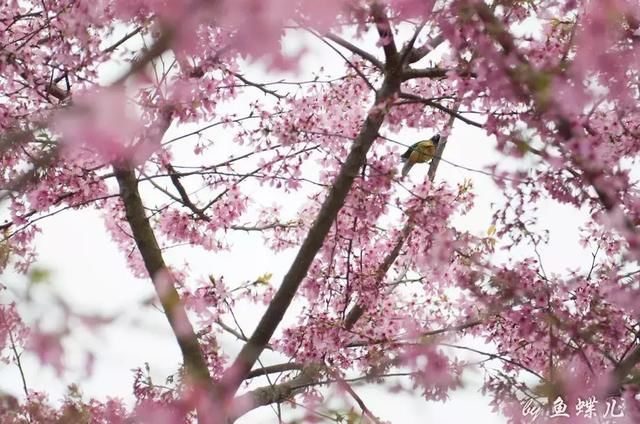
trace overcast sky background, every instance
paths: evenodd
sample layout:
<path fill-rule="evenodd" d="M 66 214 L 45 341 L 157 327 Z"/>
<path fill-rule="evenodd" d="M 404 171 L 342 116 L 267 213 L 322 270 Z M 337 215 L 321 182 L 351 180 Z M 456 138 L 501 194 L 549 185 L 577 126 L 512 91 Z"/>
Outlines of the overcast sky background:
<path fill-rule="evenodd" d="M 33 303 L 20 308 L 27 319 L 55 323 L 59 313 L 51 294 L 56 292 L 78 311 L 118 316 L 114 324 L 97 330 L 78 329 L 65 343 L 68 353 L 65 364 L 68 368 L 60 379 L 50 368 L 42 367 L 33 355 L 24 354 L 23 364 L 29 388 L 49 393 L 53 401 L 61 399 L 67 384 L 78 383 L 85 395 L 103 398 L 115 395 L 130 400 L 133 378 L 131 370 L 149 362 L 156 383 L 163 383 L 165 377 L 175 371 L 180 359 L 180 353 L 163 315 L 152 307 L 139 306 L 154 295 L 150 281 L 133 278 L 126 266 L 124 256 L 112 242 L 98 211 L 84 210 L 64 212 L 40 222 L 42 234 L 37 237 L 38 267 L 50 271 L 49 283 L 32 289 Z M 478 393 L 481 371 L 468 370 L 465 374 L 466 388 L 452 393 L 450 402 L 444 403 L 425 402 L 418 395 L 390 394 L 381 386 L 366 385 L 355 388 L 375 415 L 395 423 L 460 422 L 473 418 L 475 422 L 491 424 L 506 423 L 505 419 L 492 413 L 487 399 Z M 273 273 L 272 283 L 279 284 L 297 250 L 293 249 L 275 255 L 263 246 L 261 235 L 232 232 L 227 237 L 234 247 L 231 252 L 206 253 L 189 248 L 176 248 L 166 252 L 167 262 L 175 264 L 189 263 L 194 275 L 223 275 L 230 286 L 254 279 L 265 273 Z M 586 216 L 549 200 L 539 212 L 541 228 L 550 229 L 550 243 L 539 249 L 547 273 L 561 272 L 590 265 L 591 251 L 578 248 L 578 225 Z M 469 214 L 456 220 L 457 227 L 482 236 L 491 224 L 492 203 L 499 201 L 499 192 L 490 177 L 441 162 L 435 181 L 448 181 L 452 186 L 466 178 L 473 179 L 476 205 Z M 469 168 L 480 169 L 500 161 L 500 167 L 516 165 L 495 154 L 492 141 L 475 128 L 457 122 L 447 144 L 444 159 Z M 323 65 L 327 72 L 337 76 L 344 74 L 344 62 L 328 46 L 300 33 L 288 36 L 286 47 L 294 51 L 303 44 L 307 48 L 300 73 L 293 79 L 306 80 Z M 275 199 L 270 191 L 248 182 L 253 199 L 267 205 L 276 202 L 283 204 L 292 215 L 305 200 L 302 196 Z M 13 365 L 0 367 L 0 390 L 22 397 L 21 384 L 17 368 Z M 27 285 L 26 277 L 5 273 L 0 281 L 10 287 L 9 293 L 0 294 L 0 302 L 7 303 L 13 293 L 22 293 Z M 235 311 L 245 332 L 249 334 L 263 311 L 256 307 L 241 307 Z M 242 418 L 239 423 L 276 423 L 275 413 L 267 406 Z M 265 70 L 264 66 L 254 64 L 246 74 L 251 80 L 263 82 L 279 80 L 281 76 Z M 407 144 L 432 135 L 406 130 L 392 137 Z M 85 351 L 91 351 L 97 357 L 92 377 L 84 377 Z M 232 358 L 239 349 L 241 344 L 224 335 L 221 343 Z M 410 176 L 415 182 L 426 174 L 427 166 L 415 166 Z M 183 134 L 199 125 L 170 130 L 166 139 Z M 223 140 L 226 133 L 216 129 L 206 133 L 210 138 Z M 247 96 L 228 106 L 242 111 Z M 486 350 L 492 348 L 477 339 L 471 345 Z M 516 166 L 526 166 L 531 159 L 525 158 Z M 278 358 L 265 354 L 265 363 Z M 464 358 L 476 360 L 480 357 L 460 354 Z M 105 81 L 110 78 L 110 69 L 105 69 Z M 506 260 L 506 255 L 497 252 L 497 258 Z M 285 321 L 290 322 L 294 314 L 287 314 Z M 530 255 L 531 251 L 521 251 L 520 256 Z M 370 38 L 369 51 L 376 42 Z"/>

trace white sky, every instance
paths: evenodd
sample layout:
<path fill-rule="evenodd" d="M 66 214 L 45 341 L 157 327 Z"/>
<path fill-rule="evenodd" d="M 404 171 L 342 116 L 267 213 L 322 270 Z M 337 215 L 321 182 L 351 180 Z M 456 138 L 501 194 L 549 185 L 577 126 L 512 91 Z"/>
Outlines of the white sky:
<path fill-rule="evenodd" d="M 152 283 L 131 277 L 122 254 L 111 241 L 97 212 L 86 210 L 77 212 L 65 212 L 41 222 L 42 232 L 35 242 L 40 256 L 38 266 L 51 272 L 50 283 L 34 289 L 34 304 L 23 310 L 27 319 L 53 320 L 56 310 L 49 292 L 59 293 L 77 310 L 92 313 L 117 314 L 118 318 L 114 324 L 96 331 L 80 330 L 66 344 L 69 354 L 65 363 L 68 369 L 60 380 L 50 369 L 41 367 L 32 355 L 27 354 L 22 358 L 29 388 L 48 392 L 53 400 L 60 400 L 68 383 L 78 382 L 85 395 L 101 398 L 114 395 L 130 399 L 133 377 L 131 370 L 149 361 L 155 380 L 161 383 L 168 374 L 175 372 L 180 359 L 179 351 L 163 315 L 152 308 L 138 306 L 153 295 Z M 481 372 L 465 373 L 467 388 L 452 393 L 450 403 L 428 403 L 420 398 L 388 393 L 379 387 L 370 386 L 355 388 L 374 413 L 395 423 L 455 422 L 504 423 L 504 419 L 491 413 L 487 399 L 477 392 L 481 378 Z M 254 279 L 267 272 L 273 273 L 272 282 L 278 285 L 296 250 L 273 255 L 263 245 L 259 234 L 234 233 L 228 237 L 234 244 L 233 252 L 205 253 L 186 248 L 173 249 L 166 253 L 167 261 L 179 264 L 188 261 L 194 275 L 224 275 L 227 283 L 232 284 Z M 539 222 L 551 232 L 551 242 L 540 249 L 547 272 L 561 272 L 569 268 L 583 267 L 590 263 L 591 253 L 577 248 L 578 226 L 574 224 L 578 217 L 575 211 L 550 201 L 539 212 Z M 466 177 L 472 178 L 475 186 L 476 206 L 470 214 L 457 220 L 458 226 L 482 235 L 491 223 L 491 203 L 498 199 L 498 193 L 490 177 L 460 169 L 441 161 L 436 181 L 460 182 Z M 471 168 L 480 169 L 501 159 L 493 153 L 493 143 L 479 130 L 461 123 L 455 126 L 444 154 L 444 159 Z M 301 44 L 312 47 L 303 60 L 303 73 L 308 75 L 319 68 L 343 70 L 342 60 L 325 45 L 306 37 Z M 21 385 L 16 366 L 0 367 L 0 390 L 21 396 Z M 256 307 L 242 307 L 235 311 L 245 331 L 250 333 L 262 311 Z M 267 407 L 244 416 L 238 423 L 276 423 L 275 414 Z M 97 355 L 93 377 L 84 378 L 84 355 L 86 349 Z M 26 278 L 12 275 L 3 275 L 2 282 L 20 293 L 26 285 Z M 254 81 L 275 81 L 280 77 L 266 72 L 259 66 L 253 66 L 249 74 Z M 407 131 L 393 137 L 409 144 L 424 134 Z M 225 336 L 222 343 L 232 357 L 241 345 Z M 252 196 L 268 204 L 274 200 L 263 195 L 268 192 L 256 188 Z M 427 168 L 414 167 L 412 178 L 422 178 Z M 292 207 L 304 200 L 291 198 L 286 201 Z M 481 342 L 473 341 L 473 347 L 490 349 Z M 167 138 L 187 132 L 182 129 L 168 134 Z M 300 42 L 301 38 L 292 38 L 290 46 Z M 306 79 L 302 74 L 295 79 Z M 6 293 L 0 301 L 6 302 Z"/>

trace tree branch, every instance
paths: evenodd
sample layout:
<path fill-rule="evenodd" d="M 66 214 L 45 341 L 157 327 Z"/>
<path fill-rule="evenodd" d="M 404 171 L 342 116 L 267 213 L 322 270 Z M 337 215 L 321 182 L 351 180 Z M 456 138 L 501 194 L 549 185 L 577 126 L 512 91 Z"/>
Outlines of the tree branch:
<path fill-rule="evenodd" d="M 288 371 L 301 370 L 305 367 L 301 364 L 297 363 L 284 363 L 258 368 L 253 370 L 247 375 L 247 379 L 251 379 L 257 377 L 269 374 L 280 373 Z"/>
<path fill-rule="evenodd" d="M 114 165 L 114 173 L 120 188 L 120 195 L 125 208 L 126 218 L 130 226 L 135 243 L 142 256 L 146 268 L 151 278 L 163 308 L 164 313 L 170 325 L 182 353 L 184 365 L 188 375 L 199 388 L 215 395 L 215 388 L 212 383 L 207 364 L 202 354 L 198 340 L 175 286 L 174 277 L 166 266 L 152 228 L 145 214 L 145 210 L 139 193 L 137 181 L 132 167 L 125 163 Z M 210 422 L 204 417 L 208 416 L 202 405 L 198 412 L 201 422 Z"/>
<path fill-rule="evenodd" d="M 511 35 L 497 18 L 486 4 L 477 3 L 474 7 L 477 15 L 484 23 L 486 32 L 499 44 L 503 51 L 503 55 L 514 57 L 523 65 L 530 69 L 530 65 L 526 58 L 519 52 Z M 573 158 L 582 172 L 582 178 L 588 182 L 595 190 L 601 203 L 607 212 L 612 212 L 619 208 L 618 200 L 601 187 L 598 173 L 592 169 L 582 165 L 579 158 Z M 610 393 L 618 392 L 626 377 L 640 361 L 640 345 L 632 351 L 615 367 L 610 376 L 611 380 L 608 389 Z M 536 94 L 535 79 L 535 72 L 520 72 L 516 75 L 508 68 L 504 71 L 512 78 L 513 82 L 522 84 L 529 90 L 530 95 L 523 92 L 519 93 L 525 95 L 533 101 L 539 113 L 549 112 L 553 104 L 544 101 Z M 575 136 L 573 127 L 567 118 L 563 116 L 561 112 L 555 111 L 554 116 L 558 133 L 566 142 Z M 635 236 L 637 229 L 625 214 L 624 222 L 626 229 Z"/>
<path fill-rule="evenodd" d="M 47 168 L 57 159 L 58 148 L 54 148 L 32 159 L 32 168 L 16 177 L 5 186 L 0 188 L 5 193 L 0 193 L 0 202 L 1 202 L 10 196 L 12 192 L 19 191 L 28 185 L 37 182 L 40 178 L 40 171 Z"/>
<path fill-rule="evenodd" d="M 378 286 L 389 270 L 397 258 L 404 244 L 413 230 L 415 223 L 413 219 L 416 210 L 409 211 L 409 216 L 405 224 L 402 229 L 394 247 L 390 253 L 386 256 L 376 272 L 376 286 Z M 355 324 L 365 312 L 365 306 L 358 303 L 349 311 L 344 322 L 344 329 L 351 330 Z M 428 173 L 429 180 L 433 182 L 437 168 L 440 160 L 433 157 Z M 437 157 L 441 157 L 447 142 L 447 137 L 442 137 L 436 152 Z M 453 126 L 454 118 L 452 114 L 447 126 L 451 128 Z M 458 104 L 454 107 L 457 111 Z M 422 207 L 422 203 L 418 207 Z"/>
<path fill-rule="evenodd" d="M 445 39 L 442 33 L 431 40 L 425 43 L 421 46 L 412 49 L 407 59 L 407 63 L 411 64 L 419 61 L 426 56 L 431 52 L 439 45 L 444 42 Z"/>
<path fill-rule="evenodd" d="M 364 416 L 368 416 L 372 423 L 377 424 L 381 424 L 381 422 L 371 411 L 366 405 L 362 399 L 354 390 L 348 382 L 341 377 L 336 372 L 332 372 L 331 375 L 338 383 L 340 387 L 344 389 L 356 402 L 362 411 Z"/>
<path fill-rule="evenodd" d="M 372 54 L 337 36 L 333 34 L 326 34 L 324 37 L 332 41 L 355 54 L 360 56 L 364 59 L 368 61 L 376 67 L 382 70 L 384 66 L 383 62 L 378 59 Z"/>
<path fill-rule="evenodd" d="M 363 80 L 372 91 L 375 91 L 375 87 L 373 85 L 362 71 L 334 46 L 330 43 L 325 40 L 321 35 L 315 32 L 310 29 L 307 30 L 315 35 L 319 39 L 326 44 L 333 50 L 355 71 L 357 75 L 363 79 Z"/>
<path fill-rule="evenodd" d="M 621 360 L 611 373 L 609 385 L 607 391 L 609 395 L 619 395 L 620 388 L 627 376 L 640 361 L 640 346 L 636 346 L 622 361 Z"/>
<path fill-rule="evenodd" d="M 383 262 L 376 271 L 376 286 L 380 283 L 398 256 L 406 240 L 412 231 L 414 226 L 413 220 L 410 218 L 402 229 L 397 241 L 392 251 L 384 258 Z M 348 312 L 344 322 L 344 328 L 347 330 L 351 330 L 357 321 L 358 321 L 365 311 L 365 306 L 358 303 Z"/>
<path fill-rule="evenodd" d="M 412 51 L 416 41 L 420 33 L 426 24 L 426 20 L 423 19 L 421 23 L 417 26 L 412 37 L 403 47 L 400 52 L 400 62 L 403 67 L 406 62 L 408 58 Z"/>
<path fill-rule="evenodd" d="M 362 127 L 352 146 L 350 151 L 324 201 L 318 214 L 285 277 L 249 340 L 244 346 L 229 370 L 224 374 L 222 384 L 225 395 L 234 395 L 240 384 L 247 376 L 281 321 L 316 255 L 320 249 L 359 172 L 366 160 L 366 155 L 376 138 L 390 104 L 400 87 L 400 72 L 396 70 L 387 72 L 381 88 L 376 94 L 376 99 L 368 114 Z"/>
<path fill-rule="evenodd" d="M 426 105 L 442 111 L 458 119 L 467 124 L 480 128 L 484 128 L 484 125 L 465 117 L 459 113 L 455 110 L 446 107 L 430 99 L 419 96 L 414 94 L 401 92 L 399 97 L 416 101 L 418 103 L 422 103 Z"/>
<path fill-rule="evenodd" d="M 395 68 L 398 64 L 398 53 L 393 34 L 390 22 L 384 11 L 384 7 L 379 1 L 374 1 L 371 6 L 371 14 L 375 23 L 385 55 L 385 66 L 388 68 Z"/>
<path fill-rule="evenodd" d="M 305 367 L 298 376 L 286 382 L 275 385 L 270 385 L 258 388 L 235 398 L 233 403 L 238 406 L 233 410 L 232 415 L 229 420 L 232 422 L 254 409 L 275 403 L 281 403 L 301 392 L 311 384 L 315 383 L 322 367 L 321 365 L 311 365 Z"/>
<path fill-rule="evenodd" d="M 209 217 L 191 201 L 186 190 L 180 181 L 180 176 L 175 170 L 171 164 L 167 164 L 167 169 L 170 179 L 180 195 L 182 201 L 181 203 L 192 211 L 196 216 L 205 221 L 210 221 Z"/>
<path fill-rule="evenodd" d="M 406 67 L 403 74 L 403 80 L 406 80 L 419 78 L 438 79 L 442 79 L 446 78 L 449 72 L 456 72 L 458 75 L 466 77 L 475 77 L 476 74 L 463 69 L 458 70 L 454 69 L 449 69 L 443 68 L 437 67 L 421 68 L 417 69 Z"/>

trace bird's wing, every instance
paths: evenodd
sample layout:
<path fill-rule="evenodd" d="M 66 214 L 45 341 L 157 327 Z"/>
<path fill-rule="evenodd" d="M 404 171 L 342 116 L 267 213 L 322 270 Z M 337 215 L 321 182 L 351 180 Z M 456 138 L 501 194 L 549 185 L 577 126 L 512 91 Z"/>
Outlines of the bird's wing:
<path fill-rule="evenodd" d="M 411 154 L 418 146 L 420 142 L 414 144 L 410 147 L 407 150 L 401 157 L 402 161 L 404 161 L 408 160 Z"/>
<path fill-rule="evenodd" d="M 430 140 L 422 140 L 416 144 L 415 149 L 411 153 L 408 161 L 414 163 L 423 163 L 428 161 L 432 158 L 435 153 L 436 145 Z"/>

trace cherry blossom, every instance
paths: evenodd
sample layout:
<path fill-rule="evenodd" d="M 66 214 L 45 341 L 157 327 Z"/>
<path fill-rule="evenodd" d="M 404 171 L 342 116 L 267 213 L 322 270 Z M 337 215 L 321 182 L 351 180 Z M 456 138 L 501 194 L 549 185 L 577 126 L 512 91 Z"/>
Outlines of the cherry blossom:
<path fill-rule="evenodd" d="M 548 411 L 561 399 L 579 423 L 588 398 L 607 406 L 608 398 L 623 401 L 631 423 L 638 412 L 640 209 L 638 174 L 640 115 L 638 103 L 640 5 L 630 0 L 577 1 L 377 0 L 162 1 L 78 0 L 53 2 L 11 1 L 0 11 L 0 235 L 0 358 L 21 370 L 23 390 L 0 399 L 0 422 L 229 422 L 267 405 L 323 407 L 336 395 L 347 402 L 340 419 L 354 414 L 375 422 L 381 414 L 359 397 L 353 381 L 377 382 L 391 395 L 399 391 L 431 401 L 447 401 L 464 385 L 467 370 L 482 371 L 482 391 L 496 411 L 512 422 L 522 422 L 524 401 Z M 62 377 L 68 364 L 65 340 L 79 326 L 108 326 L 116 319 L 81 312 L 57 298 L 64 324 L 53 330 L 23 311 L 33 302 L 29 290 L 5 290 L 19 273 L 32 285 L 38 283 L 38 236 L 52 215 L 78 213 L 82 209 L 97 215 L 135 278 L 154 286 L 154 298 L 180 351 L 179 366 L 164 383 L 153 380 L 148 365 L 132 372 L 132 391 L 99 400 L 73 385 L 60 403 L 50 399 L 45 388 L 27 387 L 20 355 L 32 354 Z M 549 270 L 543 250 L 553 237 L 543 216 L 550 204 L 587 218 L 565 223 L 581 235 L 567 257 L 588 254 L 589 262 Z M 406 179 L 399 174 L 400 156 L 412 137 L 427 138 L 438 133 L 442 141 L 429 166 L 416 167 Z M 260 239 L 271 255 L 293 254 L 287 269 L 254 270 L 251 252 L 238 242 L 237 233 Z M 229 254 L 242 260 L 241 280 L 215 268 L 207 276 L 195 271 L 199 255 L 217 259 Z M 450 156 L 450 144 L 474 153 L 480 143 L 493 164 L 476 170 Z M 460 222 L 478 206 L 492 208 L 483 233 Z M 259 315 L 248 330 L 235 313 L 245 307 Z M 493 181 L 497 195 L 488 195 L 474 184 L 476 177 Z M 319 51 L 331 58 L 317 70 L 305 61 Z M 465 174 L 461 182 L 442 178 L 444 165 Z M 100 364 L 99 353 L 85 352 L 87 374 Z M 470 129 L 486 137 L 473 141 L 458 135 Z M 482 349 L 468 345 L 469 340 L 487 345 Z"/>

